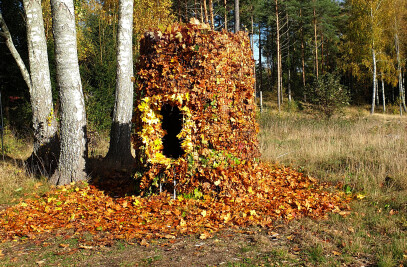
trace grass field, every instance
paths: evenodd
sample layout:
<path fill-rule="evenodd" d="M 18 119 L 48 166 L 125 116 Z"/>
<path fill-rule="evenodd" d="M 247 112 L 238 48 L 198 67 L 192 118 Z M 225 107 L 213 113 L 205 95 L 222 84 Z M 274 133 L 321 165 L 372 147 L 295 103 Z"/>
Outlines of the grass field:
<path fill-rule="evenodd" d="M 261 128 L 259 137 L 263 160 L 291 166 L 322 181 L 340 185 L 345 192 L 358 194 L 360 198 L 351 204 L 352 212 L 346 217 L 334 214 L 324 221 L 305 218 L 287 223 L 278 221 L 273 229 L 262 229 L 258 228 L 223 230 L 208 240 L 201 240 L 193 235 L 173 240 L 155 240 L 147 247 L 137 243 L 118 241 L 113 246 L 90 247 L 82 244 L 76 239 L 65 240 L 57 236 L 40 243 L 34 241 L 16 242 L 7 242 L 0 244 L 0 266 L 52 266 L 56 265 L 101 266 L 220 266 L 356 266 L 407 266 L 407 118 L 394 115 L 370 115 L 363 108 L 349 108 L 340 116 L 328 120 L 298 112 L 283 112 L 279 114 L 266 109 L 259 117 Z M 27 142 L 13 138 L 11 133 L 7 133 L 5 141 L 6 160 L 0 162 L 0 209 L 11 205 L 35 192 L 46 192 L 50 187 L 44 179 L 35 179 L 25 172 L 21 161 L 30 154 L 30 147 Z M 95 157 L 106 148 L 91 148 Z"/>

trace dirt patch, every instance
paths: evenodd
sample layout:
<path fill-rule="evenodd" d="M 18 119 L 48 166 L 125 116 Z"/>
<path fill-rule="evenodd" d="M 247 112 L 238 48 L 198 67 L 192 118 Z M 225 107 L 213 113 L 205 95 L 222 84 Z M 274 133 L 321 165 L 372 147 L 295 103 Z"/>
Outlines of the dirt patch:
<path fill-rule="evenodd" d="M 146 243 L 141 242 L 121 241 L 103 246 L 92 246 L 84 240 L 58 238 L 53 240 L 37 241 L 31 241 L 24 243 L 16 243 L 8 242 L 9 246 L 2 245 L 3 258 L 0 257 L 0 263 L 22 266 L 30 266 L 35 263 L 40 266 L 54 266 L 58 265 L 71 266 L 182 266 L 256 266 L 260 265 L 307 266 L 329 265 L 366 266 L 373 265 L 369 255 L 351 255 L 344 257 L 336 245 L 325 238 L 329 244 L 321 249 L 320 255 L 312 249 L 312 228 L 318 223 L 309 221 L 276 224 L 274 229 L 257 228 L 233 229 L 223 230 L 217 233 L 211 238 L 202 240 L 197 236 L 186 236 L 174 239 L 162 239 L 150 240 Z M 314 238 L 322 238 L 321 233 L 315 233 Z M 92 237 L 88 236 L 90 243 Z"/>

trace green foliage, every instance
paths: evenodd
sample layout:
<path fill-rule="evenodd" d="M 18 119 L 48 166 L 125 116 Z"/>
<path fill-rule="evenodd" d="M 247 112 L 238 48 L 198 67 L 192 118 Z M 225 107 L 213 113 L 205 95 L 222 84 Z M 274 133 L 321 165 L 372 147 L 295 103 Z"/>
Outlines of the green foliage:
<path fill-rule="evenodd" d="M 310 104 L 311 109 L 320 113 L 324 115 L 329 118 L 339 111 L 345 106 L 349 104 L 350 98 L 348 93 L 344 86 L 340 84 L 340 78 L 334 74 L 326 73 L 328 74 L 321 75 L 319 79 L 314 81 L 314 83 L 306 88 L 307 94 L 307 99 Z"/>
<path fill-rule="evenodd" d="M 87 116 L 89 128 L 98 131 L 109 131 L 111 124 L 111 114 L 113 110 L 115 98 L 116 60 L 116 38 L 115 23 L 108 23 L 102 20 L 101 15 L 97 13 L 89 16 L 86 23 L 80 30 L 87 44 L 81 44 L 86 51 L 86 56 L 81 57 L 80 68 L 87 111 Z"/>

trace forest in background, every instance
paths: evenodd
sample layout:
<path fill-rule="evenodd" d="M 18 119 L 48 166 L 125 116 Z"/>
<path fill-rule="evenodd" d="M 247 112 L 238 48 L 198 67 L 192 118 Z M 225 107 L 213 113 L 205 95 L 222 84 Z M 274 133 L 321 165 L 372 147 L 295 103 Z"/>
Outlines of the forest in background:
<path fill-rule="evenodd" d="M 319 100 L 321 94 L 313 90 L 325 79 L 325 93 L 334 94 L 330 87 L 336 90 L 343 88 L 347 95 L 342 101 L 356 105 L 371 104 L 371 113 L 389 108 L 387 112 L 399 113 L 405 112 L 405 99 L 404 86 L 407 45 L 406 2 L 402 0 L 348 0 L 344 1 L 326 0 L 300 1 L 296 0 L 208 1 L 191 0 L 179 1 L 161 0 L 155 1 L 135 0 L 133 27 L 134 56 L 136 61 L 139 47 L 138 41 L 144 32 L 152 28 L 165 28 L 174 21 L 188 22 L 191 17 L 210 24 L 214 30 L 243 30 L 249 32 L 256 55 L 256 90 L 274 94 L 279 108 L 288 103 L 297 107 L 305 103 Z M 88 130 L 105 133 L 110 129 L 116 79 L 116 60 L 118 12 L 118 0 L 99 1 L 95 0 L 84 1 L 74 0 L 76 17 L 79 64 L 87 111 Z M 5 44 L 0 42 L 0 88 L 7 123 L 26 133 L 31 123 L 31 112 L 28 89 L 13 58 Z M 25 19 L 22 0 L 0 1 L 0 9 L 11 33 L 15 46 L 25 62 L 28 62 Z M 59 104 L 56 81 L 55 60 L 50 1 L 42 0 L 45 32 L 47 40 L 54 104 L 57 112 Z M 235 17 L 236 3 L 239 8 L 237 21 Z"/>

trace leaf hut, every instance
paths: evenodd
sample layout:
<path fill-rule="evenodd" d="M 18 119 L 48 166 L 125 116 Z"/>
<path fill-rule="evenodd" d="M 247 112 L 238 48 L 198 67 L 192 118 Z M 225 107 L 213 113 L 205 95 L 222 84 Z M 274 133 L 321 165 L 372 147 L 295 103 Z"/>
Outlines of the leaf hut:
<path fill-rule="evenodd" d="M 220 173 L 244 162 L 251 161 L 260 156 L 257 137 L 258 127 L 255 117 L 253 58 L 248 35 L 243 32 L 235 33 L 211 31 L 207 24 L 174 24 L 166 28 L 145 33 L 141 41 L 139 61 L 137 65 L 139 78 L 134 120 L 136 129 L 133 138 L 133 144 L 136 151 L 137 164 L 144 171 L 141 177 L 141 188 L 145 189 L 164 184 L 171 184 L 175 178 L 178 182 L 177 191 L 186 192 L 196 189 L 216 189 L 216 183 L 206 174 L 210 170 L 215 170 Z"/>

